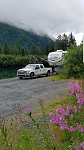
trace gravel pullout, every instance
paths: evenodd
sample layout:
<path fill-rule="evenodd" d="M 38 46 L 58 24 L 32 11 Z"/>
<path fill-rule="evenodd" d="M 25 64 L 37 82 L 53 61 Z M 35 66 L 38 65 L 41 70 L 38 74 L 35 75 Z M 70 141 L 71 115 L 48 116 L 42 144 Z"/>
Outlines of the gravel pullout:
<path fill-rule="evenodd" d="M 14 109 L 10 108 L 16 104 L 16 105 L 20 104 L 19 105 L 23 110 L 25 106 L 31 107 L 30 108 L 32 112 L 32 113 L 36 112 L 36 109 L 39 105 L 38 99 L 40 98 L 44 100 L 45 102 L 49 101 L 55 97 L 67 95 L 67 91 L 68 83 L 67 81 L 55 80 L 50 80 L 48 79 L 52 77 L 44 77 L 46 76 L 32 79 L 26 79 L 20 80 L 18 77 L 14 78 L 0 80 L 0 116 L 3 117 L 9 118 L 14 116 L 16 114 Z M 10 105 L 11 107 L 7 106 Z"/>

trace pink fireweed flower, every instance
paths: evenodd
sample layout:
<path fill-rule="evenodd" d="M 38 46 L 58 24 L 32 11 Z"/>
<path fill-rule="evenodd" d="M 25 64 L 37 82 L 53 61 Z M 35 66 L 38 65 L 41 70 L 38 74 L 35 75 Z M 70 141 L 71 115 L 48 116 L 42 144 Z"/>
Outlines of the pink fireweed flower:
<path fill-rule="evenodd" d="M 80 145 L 79 147 L 83 149 L 84 149 L 84 140 Z"/>
<path fill-rule="evenodd" d="M 71 114 L 71 117 L 74 118 L 74 116 L 75 115 Z"/>
<path fill-rule="evenodd" d="M 69 127 L 67 127 L 68 132 L 72 132 L 71 131 L 75 132 L 77 130 L 77 126 L 76 128 L 74 128 L 71 126 Z"/>
<path fill-rule="evenodd" d="M 84 148 L 84 140 L 80 145 L 79 147 L 76 140 L 76 144 L 75 149 L 78 150 L 83 150 Z"/>
<path fill-rule="evenodd" d="M 75 105 L 74 107 L 74 111 L 77 112 L 77 109 Z"/>
<path fill-rule="evenodd" d="M 68 119 L 65 119 L 65 123 L 68 123 L 69 122 Z"/>
<path fill-rule="evenodd" d="M 24 110 L 24 112 L 26 112 L 31 111 L 29 110 L 31 109 L 26 107 Z"/>
<path fill-rule="evenodd" d="M 21 119 L 22 122 L 24 122 L 26 121 L 26 118 L 23 119 L 25 120 Z"/>
<path fill-rule="evenodd" d="M 25 122 L 26 120 L 26 118 L 22 119 L 18 119 L 18 121 L 20 121 Z"/>
<path fill-rule="evenodd" d="M 73 82 L 69 82 L 68 85 L 69 88 L 72 84 L 73 86 Z"/>
<path fill-rule="evenodd" d="M 68 105 L 69 110 L 73 109 L 74 108 L 70 105 L 69 107 Z"/>
<path fill-rule="evenodd" d="M 52 123 L 56 123 L 56 117 L 55 116 L 50 120 L 51 122 Z"/>
<path fill-rule="evenodd" d="M 77 108 L 81 109 L 82 107 L 82 105 L 78 105 L 80 106 Z"/>
<path fill-rule="evenodd" d="M 79 100 L 79 97 L 77 103 L 81 103 L 79 104 L 83 105 L 84 97 L 82 99 L 82 96 Z"/>
<path fill-rule="evenodd" d="M 67 109 L 65 115 L 68 115 L 69 113 L 69 109 Z"/>
<path fill-rule="evenodd" d="M 82 87 L 82 81 L 78 82 L 81 84 Z"/>
<path fill-rule="evenodd" d="M 79 130 L 79 132 L 83 132 L 84 130 L 82 126 L 81 125 L 80 123 L 78 126 L 77 124 L 77 126 Z"/>
<path fill-rule="evenodd" d="M 56 137 L 57 136 L 53 136 L 54 140 Z"/>
<path fill-rule="evenodd" d="M 76 94 L 77 99 L 78 98 L 83 96 L 83 95 L 80 91 L 79 95 L 77 92 Z"/>
<path fill-rule="evenodd" d="M 61 123 L 61 128 L 59 129 L 63 130 L 68 128 L 68 125 L 62 124 Z"/>
<path fill-rule="evenodd" d="M 59 129 L 64 130 L 65 129 L 65 125 L 63 124 L 61 124 L 61 128 Z"/>
<path fill-rule="evenodd" d="M 48 115 L 53 116 L 53 114 L 51 113 Z"/>
<path fill-rule="evenodd" d="M 68 85 L 68 90 L 70 91 L 71 95 L 71 97 L 74 93 L 79 92 L 80 92 L 80 94 L 76 94 L 76 95 L 78 98 L 84 95 L 81 95 L 81 89 L 82 91 L 81 87 L 78 82 L 72 83 L 70 82 Z"/>
<path fill-rule="evenodd" d="M 82 100 L 78 99 L 77 103 L 80 103 L 81 101 Z"/>
<path fill-rule="evenodd" d="M 73 129 L 73 127 L 71 125 L 69 129 L 72 131 Z"/>
<path fill-rule="evenodd" d="M 81 103 L 83 106 L 84 97 L 82 98 L 81 99 Z"/>

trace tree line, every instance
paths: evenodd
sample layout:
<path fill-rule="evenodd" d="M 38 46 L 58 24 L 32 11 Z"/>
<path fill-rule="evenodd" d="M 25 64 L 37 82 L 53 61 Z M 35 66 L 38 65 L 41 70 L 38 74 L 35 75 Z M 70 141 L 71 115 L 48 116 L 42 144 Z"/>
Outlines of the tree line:
<path fill-rule="evenodd" d="M 50 51 L 51 52 L 56 51 L 58 49 L 67 50 L 68 47 L 69 49 L 71 44 L 76 44 L 76 42 L 75 38 L 71 32 L 68 37 L 65 33 L 63 35 L 59 35 L 56 39 L 56 41 L 52 41 L 52 39 L 49 43 L 49 45 L 48 43 L 44 49 L 43 46 L 40 50 L 35 44 L 36 43 L 32 43 L 32 45 L 30 49 L 28 50 L 26 46 L 22 47 L 20 45 L 18 39 L 16 39 L 16 42 L 14 46 L 12 42 L 11 42 L 9 46 L 7 46 L 7 42 L 5 41 L 3 45 L 4 46 L 0 46 L 0 54 L 10 55 L 14 55 L 17 56 L 17 55 L 21 56 L 36 55 L 48 55 Z"/>

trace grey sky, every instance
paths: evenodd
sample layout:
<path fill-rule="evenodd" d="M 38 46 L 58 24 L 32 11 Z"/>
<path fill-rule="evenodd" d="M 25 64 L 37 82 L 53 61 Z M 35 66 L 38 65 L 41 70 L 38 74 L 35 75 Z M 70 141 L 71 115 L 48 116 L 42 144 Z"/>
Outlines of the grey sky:
<path fill-rule="evenodd" d="M 24 29 L 28 31 L 31 29 L 36 33 L 39 34 L 48 34 L 51 38 L 51 36 L 54 37 L 58 36 L 60 34 L 64 33 L 68 33 L 68 34 L 72 32 L 77 37 L 81 39 L 76 39 L 78 43 L 79 42 L 82 40 L 82 36 L 84 33 L 84 0 L 0 0 L 0 22 L 11 23 L 16 26 L 20 28 Z"/>

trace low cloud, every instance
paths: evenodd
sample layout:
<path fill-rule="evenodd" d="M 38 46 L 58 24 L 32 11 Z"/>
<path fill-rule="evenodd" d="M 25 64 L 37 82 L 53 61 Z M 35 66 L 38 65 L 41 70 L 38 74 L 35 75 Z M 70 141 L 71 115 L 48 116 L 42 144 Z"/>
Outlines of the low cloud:
<path fill-rule="evenodd" d="M 75 34 L 83 33 L 84 31 L 84 2 L 81 0 L 0 0 L 0 22 L 8 23 L 23 29 L 27 31 L 31 30 L 37 34 L 41 35 L 46 34 L 52 37 L 58 36 L 60 34 L 69 32 L 69 33 L 73 32 Z"/>

